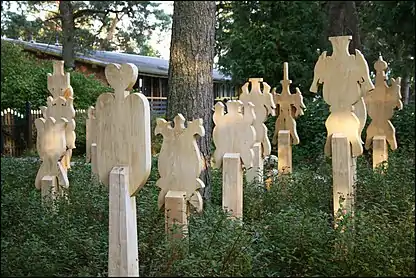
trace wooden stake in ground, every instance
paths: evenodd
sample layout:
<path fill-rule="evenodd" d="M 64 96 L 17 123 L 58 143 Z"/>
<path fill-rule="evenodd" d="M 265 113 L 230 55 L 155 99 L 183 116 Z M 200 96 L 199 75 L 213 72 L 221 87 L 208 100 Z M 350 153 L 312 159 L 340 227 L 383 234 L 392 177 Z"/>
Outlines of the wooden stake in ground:
<path fill-rule="evenodd" d="M 204 166 L 204 162 L 200 151 L 196 141 L 196 135 L 204 136 L 205 132 L 202 119 L 187 122 L 187 127 L 185 127 L 185 119 L 182 114 L 178 114 L 174 119 L 174 128 L 171 123 L 161 118 L 157 118 L 157 124 L 155 130 L 155 135 L 161 134 L 163 137 L 163 141 L 158 160 L 158 166 L 160 177 L 156 183 L 161 190 L 159 194 L 158 203 L 160 209 L 165 204 L 166 217 L 167 231 L 170 234 L 171 225 L 175 223 L 186 226 L 186 217 L 181 217 L 172 222 L 170 217 L 181 215 L 188 210 L 183 211 L 183 204 L 189 203 L 200 213 L 203 208 L 203 201 L 199 190 L 205 187 L 204 183 L 199 178 Z M 185 198 L 179 202 L 178 198 Z M 184 197 L 182 192 L 186 193 Z"/>
<path fill-rule="evenodd" d="M 96 103 L 96 117 L 97 163 L 99 180 L 109 187 L 109 254 L 108 275 L 113 277 L 132 276 L 139 276 L 138 260 L 135 194 L 144 186 L 150 173 L 151 167 L 150 107 L 147 99 L 143 94 L 137 93 L 129 94 L 128 90 L 131 90 L 137 79 L 138 73 L 137 67 L 132 64 L 110 64 L 105 69 L 106 78 L 115 93 L 104 93 L 99 96 Z"/>
<path fill-rule="evenodd" d="M 95 130 L 96 124 L 95 109 L 93 106 L 89 106 L 87 114 L 88 114 L 86 121 L 86 161 L 87 163 L 91 161 L 91 145 L 96 142 L 96 134 Z"/>
<path fill-rule="evenodd" d="M 323 84 L 323 98 L 330 106 L 330 114 L 325 124 L 327 129 L 327 138 L 325 146 L 325 154 L 331 157 L 332 151 L 337 153 L 332 157 L 333 171 L 333 175 L 334 215 L 337 214 L 340 201 L 347 199 L 345 203 L 347 211 L 352 211 L 352 205 L 354 196 L 353 191 L 355 171 L 353 166 L 352 157 L 356 157 L 362 154 L 363 150 L 360 134 L 360 121 L 357 116 L 353 113 L 353 105 L 361 99 L 363 91 L 368 91 L 374 88 L 369 75 L 369 69 L 366 60 L 359 50 L 355 50 L 355 55 L 350 55 L 348 49 L 349 44 L 352 38 L 351 36 L 329 37 L 333 48 L 333 52 L 331 56 L 326 56 L 326 51 L 321 54 L 315 66 L 314 73 L 314 78 L 311 86 L 310 91 L 316 93 L 318 88 L 318 84 Z M 333 134 L 337 134 L 336 138 L 332 138 Z"/>
<path fill-rule="evenodd" d="M 373 167 L 375 168 L 388 159 L 388 154 L 387 141 L 389 144 L 391 149 L 393 150 L 397 149 L 397 143 L 395 135 L 395 129 L 390 120 L 392 118 L 395 108 L 402 109 L 403 105 L 401 101 L 401 95 L 400 90 L 401 78 L 391 79 L 391 86 L 389 87 L 386 82 L 386 76 L 385 71 L 387 68 L 387 64 L 380 55 L 378 61 L 375 62 L 374 67 L 376 71 L 375 88 L 366 94 L 365 99 L 368 113 L 371 118 L 371 121 L 367 129 L 367 134 L 365 144 L 366 149 L 373 148 Z"/>
<path fill-rule="evenodd" d="M 241 160 L 245 167 L 251 167 L 254 154 L 252 147 L 256 141 L 256 132 L 253 125 L 255 118 L 254 106 L 251 102 L 244 104 L 240 101 L 228 101 L 227 106 L 228 114 L 224 113 L 224 104 L 218 102 L 215 106 L 215 111 L 213 117 L 215 125 L 213 132 L 213 141 L 216 147 L 214 154 L 214 167 L 219 168 L 223 165 L 223 209 L 231 211 L 233 217 L 242 218 L 243 194 L 243 174 Z M 242 110 L 244 107 L 244 113 Z"/>
<path fill-rule="evenodd" d="M 64 117 L 56 120 L 52 117 L 48 117 L 47 119 L 39 118 L 35 120 L 35 124 L 37 131 L 37 137 L 36 146 L 42 163 L 38 171 L 35 181 L 36 188 L 42 191 L 42 199 L 51 193 L 58 194 L 58 195 L 50 196 L 50 200 L 55 198 L 62 195 L 62 188 L 69 188 L 69 183 L 66 174 L 66 170 L 64 170 L 60 161 L 65 154 L 66 148 L 66 136 L 65 132 L 68 122 Z M 60 181 L 58 185 L 56 182 L 42 182 L 45 176 L 49 179 L 57 179 Z M 49 185 L 55 188 L 44 188 Z M 42 188 L 42 184 L 42 183 L 46 185 Z"/>
<path fill-rule="evenodd" d="M 303 97 L 298 87 L 296 87 L 296 94 L 290 94 L 290 85 L 292 82 L 289 78 L 288 64 L 286 61 L 283 66 L 283 78 L 280 82 L 282 85 L 282 93 L 277 95 L 275 87 L 272 92 L 277 106 L 276 113 L 278 116 L 275 123 L 275 130 L 273 138 L 273 144 L 278 143 L 278 168 L 279 174 L 290 173 L 292 172 L 292 153 L 291 146 L 292 144 L 297 145 L 300 141 L 297 132 L 295 119 L 303 114 L 303 109 L 306 108 L 303 102 Z"/>
<path fill-rule="evenodd" d="M 275 115 L 275 105 L 272 94 L 270 92 L 270 86 L 260 78 L 249 78 L 249 81 L 244 84 L 242 88 L 242 92 L 239 98 L 244 104 L 250 102 L 254 105 L 254 109 L 256 117 L 253 125 L 256 132 L 256 143 L 259 144 L 254 146 L 254 152 L 253 167 L 247 170 L 246 178 L 248 182 L 254 181 L 259 182 L 263 182 L 263 160 L 265 156 L 270 155 L 271 151 L 271 145 L 267 135 L 267 128 L 264 122 L 266 121 L 269 114 L 273 116 Z M 251 89 L 249 92 L 249 86 L 251 83 Z M 263 86 L 263 92 L 261 89 L 261 83 Z"/>

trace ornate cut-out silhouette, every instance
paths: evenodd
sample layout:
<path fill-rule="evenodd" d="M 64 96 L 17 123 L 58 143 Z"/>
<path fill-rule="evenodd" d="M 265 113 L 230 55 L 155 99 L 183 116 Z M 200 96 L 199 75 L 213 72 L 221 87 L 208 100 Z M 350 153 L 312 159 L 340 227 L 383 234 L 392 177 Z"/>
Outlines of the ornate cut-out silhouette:
<path fill-rule="evenodd" d="M 254 143 L 256 142 L 256 132 L 253 124 L 255 119 L 254 106 L 251 102 L 244 104 L 240 101 L 227 101 L 227 107 L 228 113 L 224 115 L 224 104 L 218 102 L 215 106 L 215 111 L 213 117 L 215 125 L 213 132 L 213 141 L 216 147 L 213 157 L 214 157 L 215 167 L 220 168 L 222 164 L 222 160 L 225 153 L 239 153 L 242 161 L 245 167 L 252 167 L 254 153 L 252 148 Z"/>
<path fill-rule="evenodd" d="M 290 85 L 293 81 L 289 79 L 288 67 L 288 63 L 284 62 L 283 79 L 279 82 L 282 84 L 282 93 L 277 95 L 275 87 L 272 91 L 276 105 L 278 106 L 276 110 L 277 118 L 275 124 L 275 129 L 272 142 L 275 145 L 278 141 L 278 134 L 280 130 L 289 130 L 290 132 L 292 144 L 296 145 L 299 144 L 299 137 L 297 133 L 296 127 L 296 123 L 295 119 L 303 114 L 303 109 L 306 108 L 303 102 L 303 97 L 298 87 L 296 87 L 296 93 L 291 95 L 290 90 Z"/>
<path fill-rule="evenodd" d="M 323 83 L 323 98 L 330 106 L 330 114 L 325 123 L 327 130 L 327 138 L 325 146 L 325 155 L 331 155 L 331 146 L 330 141 L 333 133 L 342 133 L 347 137 L 352 146 L 352 155 L 357 156 L 361 155 L 363 151 L 362 142 L 360 134 L 360 121 L 356 115 L 352 112 L 354 104 L 358 102 L 362 96 L 362 92 L 370 91 L 374 86 L 370 79 L 368 65 L 363 55 L 359 50 L 355 50 L 355 55 L 350 55 L 348 51 L 351 36 L 329 37 L 333 48 L 333 52 L 331 56 L 326 56 L 326 51 L 321 54 L 315 66 L 314 72 L 314 76 L 310 91 L 316 93 L 318 88 L 318 84 Z"/>
<path fill-rule="evenodd" d="M 130 94 L 127 90 L 131 90 L 137 79 L 138 73 L 137 67 L 133 64 L 111 64 L 106 66 L 105 73 L 108 82 L 113 89 L 114 87 L 114 93 L 107 93 L 101 94 L 98 98 L 95 106 L 97 123 L 96 128 L 97 154 L 97 166 L 99 179 L 107 186 L 109 183 L 109 174 L 113 167 L 120 166 L 129 166 L 129 191 L 132 196 L 140 190 L 147 180 L 151 170 L 150 121 L 150 107 L 147 99 L 142 93 L 134 93 Z"/>
<path fill-rule="evenodd" d="M 365 97 L 365 101 L 367 106 L 368 115 L 370 116 L 371 121 L 367 129 L 367 133 L 365 145 L 366 149 L 370 148 L 372 144 L 372 140 L 374 136 L 385 136 L 392 150 L 397 149 L 397 143 L 395 135 L 395 129 L 390 120 L 392 118 L 395 108 L 402 109 L 403 105 L 401 101 L 400 87 L 401 79 L 399 76 L 396 80 L 392 78 L 391 81 L 392 85 L 389 87 L 386 83 L 386 76 L 385 71 L 387 68 L 387 64 L 380 55 L 378 61 L 375 62 L 374 67 L 376 71 L 375 89 L 367 94 Z"/>
<path fill-rule="evenodd" d="M 196 135 L 204 136 L 205 132 L 202 119 L 187 122 L 187 128 L 185 128 L 185 119 L 182 114 L 178 114 L 174 119 L 174 128 L 171 123 L 161 118 L 157 118 L 157 124 L 155 130 L 155 135 L 161 134 L 163 137 L 163 141 L 158 160 L 158 166 L 160 177 L 156 184 L 161 189 L 158 200 L 159 209 L 162 207 L 165 201 L 165 197 L 168 191 L 185 191 L 187 200 L 195 207 L 197 211 L 202 211 L 203 206 L 202 197 L 198 189 L 205 187 L 204 183 L 199 178 L 201 171 L 203 170 L 204 164 L 199 148 L 196 141 Z"/>
<path fill-rule="evenodd" d="M 266 120 L 268 115 L 270 114 L 274 116 L 276 106 L 273 100 L 273 96 L 270 92 L 270 86 L 260 78 L 249 78 L 249 81 L 244 84 L 242 88 L 242 92 L 239 98 L 244 104 L 250 102 L 254 105 L 255 119 L 253 125 L 256 131 L 256 142 L 262 143 L 262 151 L 263 157 L 269 155 L 271 151 L 271 145 L 269 139 L 267 135 L 267 128 L 264 123 Z M 251 82 L 251 88 L 250 93 L 248 88 Z M 261 82 L 263 85 L 263 91 L 261 91 Z"/>

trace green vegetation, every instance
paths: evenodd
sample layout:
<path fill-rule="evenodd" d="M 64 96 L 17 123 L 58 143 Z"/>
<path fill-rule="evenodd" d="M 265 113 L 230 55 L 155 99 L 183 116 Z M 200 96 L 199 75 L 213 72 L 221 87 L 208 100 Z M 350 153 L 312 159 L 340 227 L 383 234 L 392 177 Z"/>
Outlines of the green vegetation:
<path fill-rule="evenodd" d="M 39 60 L 32 53 L 24 52 L 21 46 L 8 42 L 2 40 L 1 47 L 1 109 L 10 108 L 14 108 L 21 112 L 24 112 L 26 101 L 30 102 L 33 109 L 37 109 L 41 106 L 46 105 L 46 98 L 50 95 L 47 89 L 47 74 L 53 72 L 52 64 L 52 60 Z M 113 90 L 96 79 L 94 79 L 94 75 L 85 76 L 84 74 L 77 72 L 70 72 L 71 84 L 75 93 L 74 105 L 75 109 L 85 109 L 94 104 L 97 98 L 101 93 Z"/>
<path fill-rule="evenodd" d="M 195 215 L 190 218 L 190 233 L 188 239 L 178 242 L 167 242 L 164 233 L 164 215 L 157 208 L 158 188 L 154 185 L 158 177 L 155 159 L 151 176 L 147 184 L 137 197 L 140 270 L 140 276 L 210 276 L 223 277 L 258 276 L 414 276 L 415 272 L 415 216 L 414 212 L 415 190 L 414 158 L 403 152 L 398 151 L 391 154 L 387 173 L 383 176 L 372 171 L 371 167 L 362 156 L 358 161 L 357 207 L 354 219 L 355 230 L 351 229 L 351 218 L 346 216 L 338 229 L 334 230 L 331 224 L 331 167 L 327 161 L 317 162 L 313 169 L 306 164 L 296 165 L 296 172 L 291 176 L 274 182 L 270 191 L 266 191 L 259 185 L 244 185 L 244 226 L 227 219 L 221 210 L 221 172 L 214 171 L 213 199 L 201 215 Z M 42 208 L 40 204 L 40 192 L 35 189 L 34 182 L 39 163 L 35 163 L 29 158 L 24 159 L 2 158 L 1 191 L 1 276 L 105 276 L 107 270 L 108 236 L 108 191 L 91 180 L 90 166 L 78 161 L 70 173 L 69 203 L 59 201 L 57 211 L 53 212 Z M 342 233 L 342 227 L 348 228 Z"/>

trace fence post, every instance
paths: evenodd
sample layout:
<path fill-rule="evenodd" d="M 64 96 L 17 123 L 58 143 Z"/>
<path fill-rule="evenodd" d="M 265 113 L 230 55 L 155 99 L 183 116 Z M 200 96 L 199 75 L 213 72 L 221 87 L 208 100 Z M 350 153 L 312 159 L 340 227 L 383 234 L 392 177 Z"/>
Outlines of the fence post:
<path fill-rule="evenodd" d="M 29 101 L 27 101 L 26 104 L 26 112 L 25 110 L 26 116 L 25 114 L 26 122 L 26 135 L 27 149 L 30 150 L 33 148 L 32 132 L 33 120 L 32 114 L 31 111 L 31 105 Z"/>

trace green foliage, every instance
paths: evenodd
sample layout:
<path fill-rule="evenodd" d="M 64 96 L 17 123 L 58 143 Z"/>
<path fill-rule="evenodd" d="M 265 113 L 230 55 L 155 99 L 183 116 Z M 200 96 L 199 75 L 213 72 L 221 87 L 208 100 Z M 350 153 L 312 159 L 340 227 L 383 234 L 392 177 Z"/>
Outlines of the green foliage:
<path fill-rule="evenodd" d="M 10 108 L 15 108 L 22 112 L 24 112 L 26 101 L 30 102 L 33 109 L 37 109 L 41 106 L 46 105 L 46 100 L 49 95 L 47 88 L 47 74 L 53 72 L 52 61 L 36 59 L 33 55 L 23 51 L 21 46 L 8 42 L 2 41 L 1 48 L 1 109 Z M 93 75 L 87 76 L 78 72 L 71 72 L 71 85 L 74 91 L 74 107 L 77 109 L 85 109 L 94 104 L 97 98 L 101 93 L 113 90 L 95 79 Z"/>
<path fill-rule="evenodd" d="M 414 214 L 415 187 L 414 156 L 407 153 L 393 152 L 389 158 L 389 165 L 384 175 L 372 171 L 371 166 L 362 156 L 358 160 L 358 178 L 355 216 L 345 215 L 337 228 L 333 229 L 331 208 L 332 182 L 330 162 L 324 160 L 316 161 L 314 167 L 296 167 L 294 174 L 274 180 L 270 191 L 265 191 L 261 185 L 244 185 L 244 223 L 228 220 L 221 208 L 221 172 L 213 171 L 213 203 L 207 204 L 204 213 L 192 215 L 189 219 L 189 237 L 178 241 L 167 241 L 164 231 L 164 214 L 157 207 L 157 198 L 159 190 L 155 185 L 158 175 L 154 158 L 152 175 L 138 197 L 137 204 L 140 269 L 140 276 L 243 277 L 296 276 L 414 276 L 415 241 Z M 34 187 L 34 179 L 40 163 L 28 159 L 2 158 L 1 191 L 1 276 L 107 276 L 108 232 L 108 193 L 104 186 L 95 183 L 91 178 L 89 166 L 77 160 L 70 173 L 69 203 L 63 200 L 59 201 L 55 213 L 40 206 L 40 193 Z"/>
<path fill-rule="evenodd" d="M 326 42 L 322 36 L 326 20 L 324 12 L 319 1 L 221 1 L 218 17 L 218 26 L 216 35 L 220 69 L 231 74 L 234 83 L 241 86 L 249 77 L 263 77 L 266 82 L 273 87 L 279 85 L 279 81 L 283 79 L 283 62 L 289 62 L 290 78 L 294 81 L 294 85 L 299 87 L 304 94 L 308 94 L 310 83 L 313 77 L 313 68 L 319 54 L 317 48 L 323 49 Z"/>

